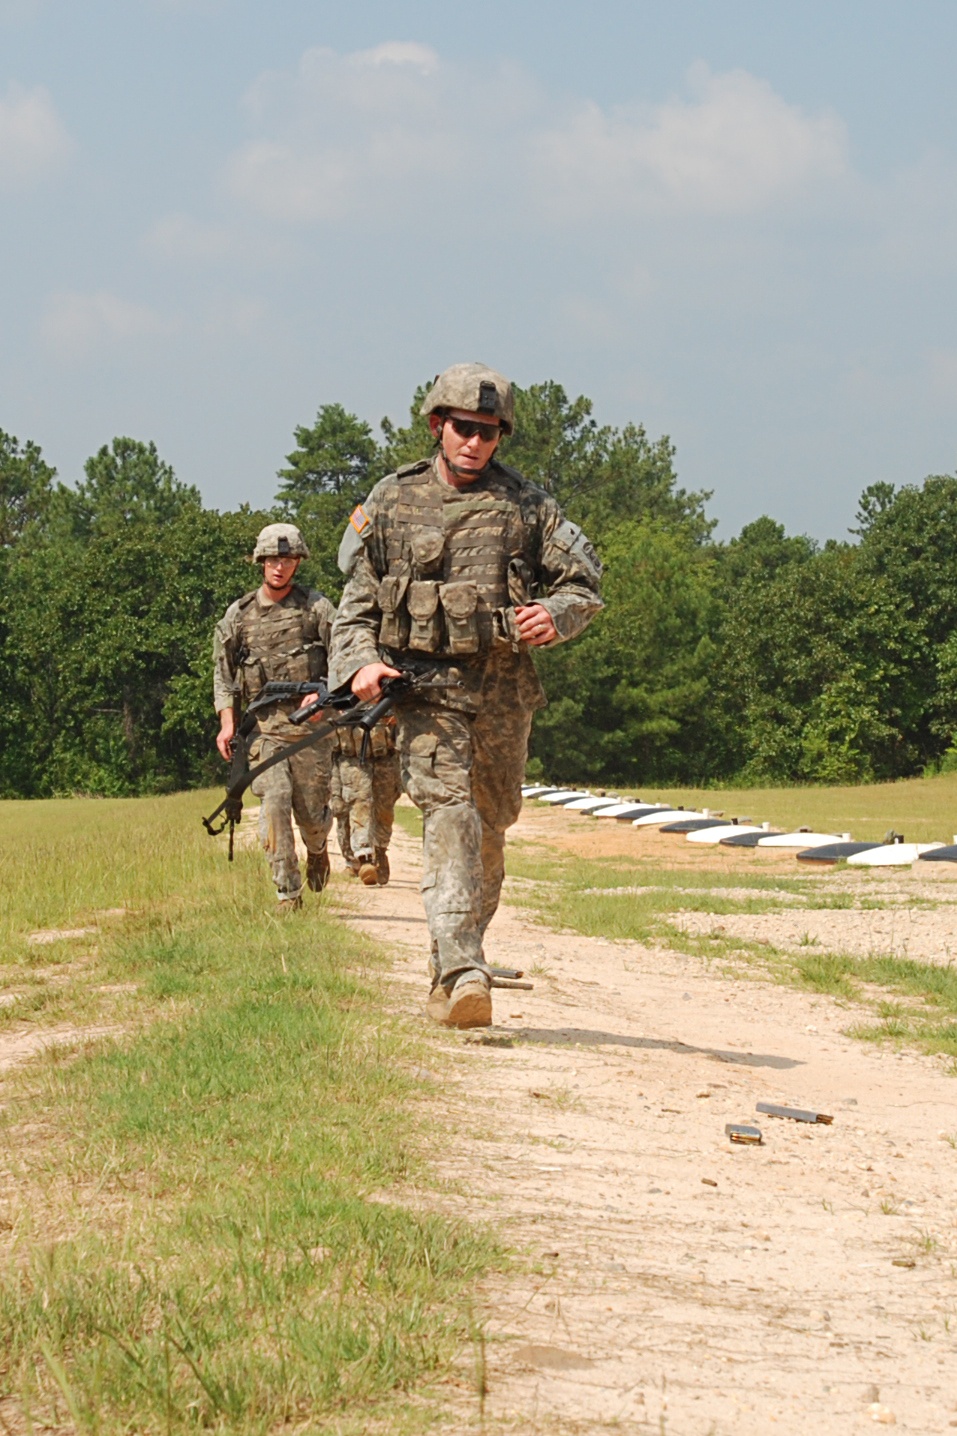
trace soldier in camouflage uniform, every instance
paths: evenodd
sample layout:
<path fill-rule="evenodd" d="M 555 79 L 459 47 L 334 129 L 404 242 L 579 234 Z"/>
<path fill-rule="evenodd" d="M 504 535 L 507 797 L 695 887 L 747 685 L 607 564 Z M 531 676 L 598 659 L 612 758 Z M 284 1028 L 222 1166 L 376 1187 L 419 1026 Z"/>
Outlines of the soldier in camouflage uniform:
<path fill-rule="evenodd" d="M 365 761 L 361 760 L 362 733 L 353 727 L 338 730 L 333 758 L 331 808 L 336 819 L 339 847 L 348 869 L 366 885 L 387 885 L 390 876 L 388 849 L 393 827 L 395 805 L 401 793 L 398 756 L 396 752 L 393 718 L 376 725 L 369 736 Z"/>
<path fill-rule="evenodd" d="M 214 701 L 221 723 L 216 746 L 228 762 L 240 704 L 253 700 L 267 681 L 308 681 L 326 677 L 332 623 L 337 611 L 324 595 L 294 583 L 296 571 L 309 552 L 299 530 L 291 524 L 270 524 L 260 532 L 252 558 L 263 566 L 263 584 L 231 605 L 214 631 Z M 331 735 L 255 778 L 251 789 L 260 799 L 259 834 L 268 857 L 282 913 L 302 907 L 302 882 L 292 825 L 293 813 L 307 850 L 307 886 L 321 892 L 329 876 L 327 841 L 332 819 L 329 805 L 333 739 Z M 265 708 L 248 752 L 253 765 L 303 736 L 303 730 L 290 724 L 289 716 L 301 703 L 295 698 Z"/>
<path fill-rule="evenodd" d="M 462 685 L 435 691 L 427 703 L 410 701 L 397 709 L 397 741 L 404 789 L 424 814 L 422 893 L 432 940 L 433 989 L 426 1009 L 434 1020 L 456 1027 L 491 1023 L 490 978 L 483 954 L 483 935 L 497 907 L 504 874 L 504 832 L 518 817 L 532 715 L 546 701 L 528 649 L 574 639 L 600 609 L 600 564 L 591 545 L 549 494 L 494 458 L 498 441 L 513 428 L 514 396 L 510 382 L 480 364 L 456 365 L 437 379 L 422 405 L 437 445 L 436 454 L 383 479 L 353 514 L 340 551 L 340 567 L 350 574 L 333 631 L 331 682 L 350 683 L 359 698 L 372 702 L 397 662 L 414 659 L 435 664 Z"/>

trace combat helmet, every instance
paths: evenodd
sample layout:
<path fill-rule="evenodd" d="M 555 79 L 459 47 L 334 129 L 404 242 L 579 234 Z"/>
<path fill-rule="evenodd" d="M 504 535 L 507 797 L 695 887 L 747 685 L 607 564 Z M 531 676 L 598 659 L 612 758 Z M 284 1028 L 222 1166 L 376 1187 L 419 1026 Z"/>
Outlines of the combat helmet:
<path fill-rule="evenodd" d="M 514 427 L 514 391 L 512 383 L 499 373 L 478 362 L 454 364 L 437 377 L 428 392 L 420 410 L 423 416 L 455 409 L 488 414 L 499 418 L 502 434 L 510 435 Z"/>
<path fill-rule="evenodd" d="M 298 527 L 287 523 L 273 523 L 264 527 L 258 535 L 252 557 L 254 562 L 273 557 L 309 559 L 308 548 Z"/>

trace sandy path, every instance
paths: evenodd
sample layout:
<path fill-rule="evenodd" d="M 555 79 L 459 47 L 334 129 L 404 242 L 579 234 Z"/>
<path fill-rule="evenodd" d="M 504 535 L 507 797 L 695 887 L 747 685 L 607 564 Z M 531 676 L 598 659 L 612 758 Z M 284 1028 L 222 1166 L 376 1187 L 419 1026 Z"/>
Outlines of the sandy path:
<path fill-rule="evenodd" d="M 502 965 L 546 968 L 532 993 L 495 994 L 496 1025 L 489 1034 L 432 1033 L 432 1041 L 451 1054 L 457 1078 L 449 1094 L 455 1135 L 443 1164 L 448 1208 L 499 1224 L 506 1242 L 533 1253 L 540 1271 L 488 1285 L 480 1295 L 488 1322 L 486 1428 L 570 1432 L 617 1430 L 711 1436 L 867 1430 L 881 1423 L 924 1434 L 957 1427 L 957 1150 L 941 1134 L 957 1135 L 957 1086 L 941 1061 L 869 1048 L 840 1035 L 857 1013 L 835 1001 L 763 982 L 725 979 L 697 960 L 640 946 L 550 933 L 506 903 L 489 931 L 488 960 Z M 397 833 L 389 888 L 350 889 L 342 904 L 349 922 L 395 949 L 395 985 L 402 1007 L 420 1012 L 425 995 L 426 930 L 418 893 L 418 844 Z M 833 1112 L 834 1126 L 805 1127 L 765 1118 L 761 1148 L 731 1148 L 724 1123 L 750 1120 L 761 1098 Z M 568 815 L 547 815 L 550 838 L 572 848 L 595 827 Z M 515 832 L 542 837 L 543 820 L 528 812 Z M 462 1431 L 478 1424 L 478 1401 L 460 1406 Z M 736 860 L 723 868 L 722 887 L 732 886 Z"/>

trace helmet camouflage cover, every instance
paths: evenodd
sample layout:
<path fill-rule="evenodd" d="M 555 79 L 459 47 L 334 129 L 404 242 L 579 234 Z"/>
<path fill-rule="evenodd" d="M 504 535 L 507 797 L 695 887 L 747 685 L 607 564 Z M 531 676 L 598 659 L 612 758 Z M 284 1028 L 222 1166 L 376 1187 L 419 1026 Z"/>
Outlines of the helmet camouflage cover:
<path fill-rule="evenodd" d="M 500 374 L 479 362 L 455 364 L 436 378 L 426 396 L 420 411 L 423 416 L 454 409 L 490 415 L 499 418 L 503 434 L 511 434 L 514 427 L 514 391 L 512 383 Z"/>
<path fill-rule="evenodd" d="M 264 527 L 258 535 L 252 557 L 254 561 L 260 561 L 268 557 L 287 557 L 309 559 L 309 551 L 300 531 L 296 526 L 286 523 L 273 523 Z"/>

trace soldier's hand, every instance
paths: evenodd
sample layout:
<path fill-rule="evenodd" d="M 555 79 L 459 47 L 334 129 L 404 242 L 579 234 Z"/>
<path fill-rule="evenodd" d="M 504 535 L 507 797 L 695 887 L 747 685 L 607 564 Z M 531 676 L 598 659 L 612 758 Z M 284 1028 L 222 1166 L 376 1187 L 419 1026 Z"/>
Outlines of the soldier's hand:
<path fill-rule="evenodd" d="M 229 762 L 232 756 L 231 746 L 235 736 L 236 725 L 235 714 L 233 708 L 226 708 L 220 712 L 221 727 L 216 737 L 216 745 L 219 752 L 224 761 Z"/>
<path fill-rule="evenodd" d="M 362 702 L 375 702 L 381 697 L 381 681 L 386 677 L 401 677 L 400 671 L 383 663 L 379 662 L 363 666 L 354 676 L 351 686 L 352 691 Z"/>
<path fill-rule="evenodd" d="M 318 695 L 314 693 L 310 693 L 303 696 L 302 700 L 297 711 L 308 708 L 313 707 L 317 700 Z M 322 708 L 318 708 L 307 721 L 313 724 L 322 721 L 324 714 Z"/>
<path fill-rule="evenodd" d="M 556 639 L 558 635 L 552 616 L 544 606 L 538 603 L 516 607 L 516 621 L 522 640 L 533 646 L 540 646 Z"/>

